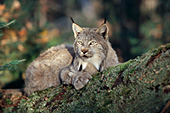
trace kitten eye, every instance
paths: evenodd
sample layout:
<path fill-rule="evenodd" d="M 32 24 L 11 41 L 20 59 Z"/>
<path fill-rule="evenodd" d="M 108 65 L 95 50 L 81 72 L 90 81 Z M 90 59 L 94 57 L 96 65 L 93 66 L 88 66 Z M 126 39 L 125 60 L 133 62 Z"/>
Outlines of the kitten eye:
<path fill-rule="evenodd" d="M 95 45 L 97 43 L 95 41 L 91 41 L 90 43 L 89 41 L 89 45 Z"/>
<path fill-rule="evenodd" d="M 83 42 L 82 41 L 78 41 L 76 42 L 80 45 L 83 45 Z"/>

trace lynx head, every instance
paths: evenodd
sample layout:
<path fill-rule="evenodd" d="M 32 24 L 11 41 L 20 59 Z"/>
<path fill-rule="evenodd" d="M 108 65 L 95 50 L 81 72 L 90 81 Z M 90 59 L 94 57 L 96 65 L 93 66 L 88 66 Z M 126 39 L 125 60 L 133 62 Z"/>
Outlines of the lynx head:
<path fill-rule="evenodd" d="M 108 41 L 108 33 L 109 29 L 105 22 L 98 28 L 83 28 L 81 27 L 73 21 L 72 27 L 74 34 L 75 39 L 74 46 L 74 50 L 77 56 L 79 56 L 83 61 L 88 62 L 92 64 L 99 70 L 101 64 L 103 60 L 106 56 L 108 48 L 108 43 L 111 44 Z"/>

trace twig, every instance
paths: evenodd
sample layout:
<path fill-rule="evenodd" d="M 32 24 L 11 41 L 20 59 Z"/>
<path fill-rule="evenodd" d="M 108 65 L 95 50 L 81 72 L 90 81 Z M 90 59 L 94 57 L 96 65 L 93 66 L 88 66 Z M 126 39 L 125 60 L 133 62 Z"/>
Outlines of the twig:
<path fill-rule="evenodd" d="M 15 23 L 16 21 L 17 20 L 12 20 L 12 21 L 6 24 L 1 27 L 0 28 L 1 29 L 5 27 L 7 27 L 11 24 Z"/>

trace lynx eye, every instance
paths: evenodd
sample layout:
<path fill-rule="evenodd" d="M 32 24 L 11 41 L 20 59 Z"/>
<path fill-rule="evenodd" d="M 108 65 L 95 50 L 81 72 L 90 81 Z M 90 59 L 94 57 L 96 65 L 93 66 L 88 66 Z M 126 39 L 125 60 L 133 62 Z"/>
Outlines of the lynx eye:
<path fill-rule="evenodd" d="M 95 45 L 97 43 L 95 41 L 91 41 L 90 40 L 89 45 Z"/>
<path fill-rule="evenodd" d="M 83 42 L 82 41 L 78 41 L 76 42 L 80 45 L 83 45 Z"/>

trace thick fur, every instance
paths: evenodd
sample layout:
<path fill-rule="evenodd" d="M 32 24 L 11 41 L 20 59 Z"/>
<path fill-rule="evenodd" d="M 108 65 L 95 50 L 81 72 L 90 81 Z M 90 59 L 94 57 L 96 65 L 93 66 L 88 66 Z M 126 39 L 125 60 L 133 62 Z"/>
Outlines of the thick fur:
<path fill-rule="evenodd" d="M 76 24 L 74 22 L 73 25 L 73 29 L 75 40 L 73 47 L 68 45 L 62 45 L 55 47 L 53 47 L 49 49 L 43 53 L 35 60 L 29 65 L 26 71 L 25 87 L 25 91 L 28 95 L 35 91 L 37 91 L 45 89 L 52 86 L 63 84 L 72 84 L 76 89 L 80 89 L 86 85 L 91 77 L 91 74 L 101 71 L 109 67 L 112 67 L 119 64 L 118 59 L 116 53 L 112 48 L 108 39 L 108 32 L 109 30 L 106 24 L 101 25 L 99 28 L 82 28 Z"/>
<path fill-rule="evenodd" d="M 35 91 L 37 91 L 45 89 L 50 87 L 53 86 L 61 84 L 59 77 L 60 70 L 72 64 L 73 59 L 74 55 L 74 51 L 72 46 L 68 45 L 59 45 L 61 46 L 53 47 L 52 47 L 43 53 L 29 65 L 26 71 L 25 87 L 25 91 L 28 95 Z"/>

